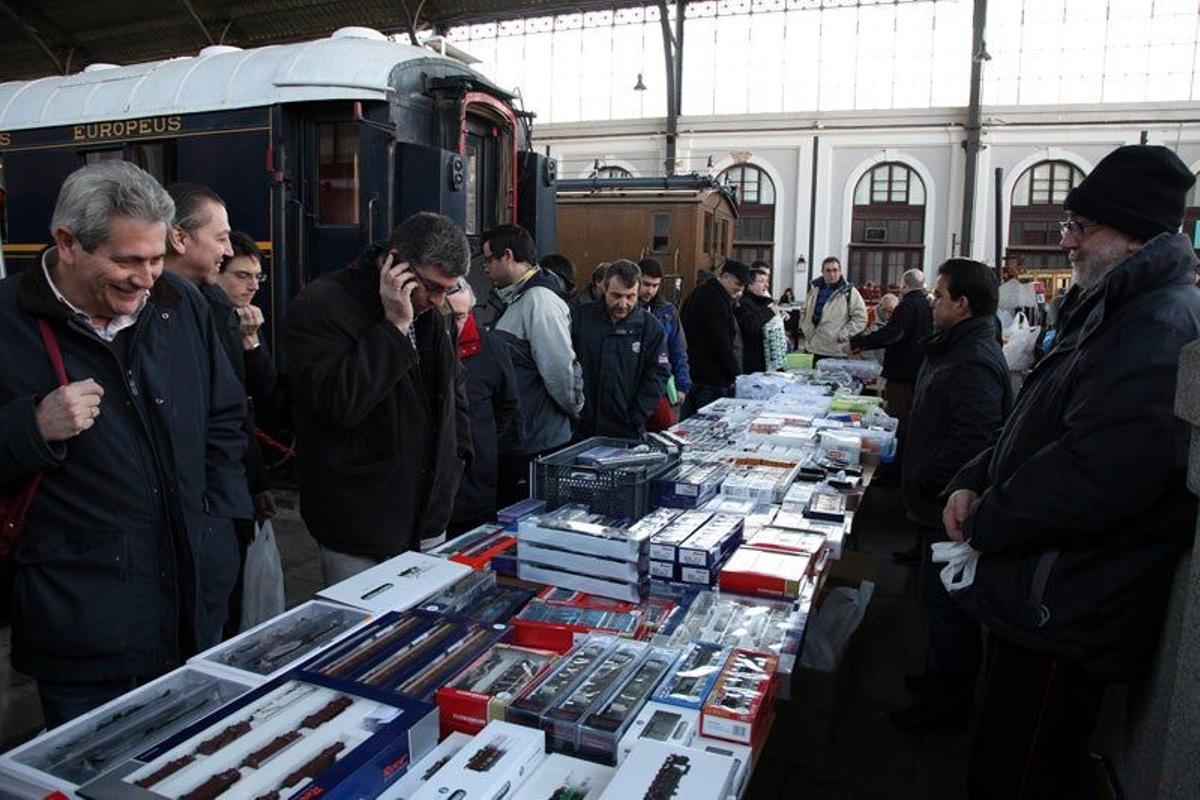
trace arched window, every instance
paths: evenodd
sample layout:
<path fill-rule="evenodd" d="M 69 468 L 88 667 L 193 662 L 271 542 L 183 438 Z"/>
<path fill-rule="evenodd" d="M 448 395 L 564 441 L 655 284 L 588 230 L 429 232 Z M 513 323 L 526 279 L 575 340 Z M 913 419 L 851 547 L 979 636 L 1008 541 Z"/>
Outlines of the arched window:
<path fill-rule="evenodd" d="M 613 178 L 629 178 L 634 177 L 629 170 L 619 166 L 600 166 L 592 172 L 589 177 L 602 179 Z"/>
<path fill-rule="evenodd" d="M 899 289 L 902 274 L 907 269 L 922 268 L 924 251 L 925 187 L 919 175 L 907 165 L 896 161 L 877 165 L 862 176 L 855 186 L 849 252 L 848 279 L 859 287 L 868 302 L 877 300 L 882 292 Z"/>
<path fill-rule="evenodd" d="M 759 167 L 749 164 L 740 164 L 729 167 L 720 174 L 719 181 L 727 185 L 733 190 L 738 201 L 738 218 L 735 222 L 732 252 L 732 258 L 747 264 L 760 260 L 773 265 L 774 222 L 776 197 L 774 184 L 769 175 Z"/>
<path fill-rule="evenodd" d="M 1042 270 L 1069 270 L 1067 254 L 1060 245 L 1059 222 L 1066 217 L 1062 205 L 1069 191 L 1082 181 L 1084 173 L 1070 162 L 1059 160 L 1047 160 L 1035 164 L 1023 172 L 1015 184 L 1011 199 L 1008 247 L 1005 254 L 1005 264 L 1025 269 Z"/>

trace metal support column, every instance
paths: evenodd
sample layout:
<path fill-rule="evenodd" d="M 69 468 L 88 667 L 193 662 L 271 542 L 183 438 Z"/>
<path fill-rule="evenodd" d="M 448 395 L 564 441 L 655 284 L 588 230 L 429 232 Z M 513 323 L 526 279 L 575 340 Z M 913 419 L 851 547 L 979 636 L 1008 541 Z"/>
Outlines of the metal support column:
<path fill-rule="evenodd" d="M 972 55 L 970 95 L 966 128 L 967 137 L 964 145 L 966 156 L 961 232 L 961 243 L 960 256 L 971 258 L 972 248 L 978 157 L 981 146 L 981 90 L 983 62 L 991 57 L 986 52 L 984 37 L 986 17 L 987 0 L 974 0 Z"/>

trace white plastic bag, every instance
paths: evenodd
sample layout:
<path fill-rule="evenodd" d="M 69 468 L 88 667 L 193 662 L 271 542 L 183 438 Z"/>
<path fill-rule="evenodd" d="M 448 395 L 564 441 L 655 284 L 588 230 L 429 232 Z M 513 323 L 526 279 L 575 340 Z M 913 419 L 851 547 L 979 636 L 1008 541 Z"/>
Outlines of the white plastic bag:
<path fill-rule="evenodd" d="M 1003 333 L 1005 340 L 1003 352 L 1010 371 L 1017 372 L 1024 372 L 1032 368 L 1035 347 L 1042 329 L 1038 326 L 1030 325 L 1023 312 L 1018 312 L 1015 316 L 1013 322 Z"/>
<path fill-rule="evenodd" d="M 836 667 L 852 634 L 859 626 L 864 616 L 875 586 L 873 582 L 863 581 L 858 588 L 838 587 L 828 592 L 814 619 L 810 620 L 805 635 L 801 663 L 801 667 L 831 673 Z"/>
<path fill-rule="evenodd" d="M 284 579 L 281 561 L 270 519 L 256 524 L 255 539 L 248 545 L 243 580 L 242 611 L 239 630 L 245 631 L 282 613 L 285 609 Z"/>

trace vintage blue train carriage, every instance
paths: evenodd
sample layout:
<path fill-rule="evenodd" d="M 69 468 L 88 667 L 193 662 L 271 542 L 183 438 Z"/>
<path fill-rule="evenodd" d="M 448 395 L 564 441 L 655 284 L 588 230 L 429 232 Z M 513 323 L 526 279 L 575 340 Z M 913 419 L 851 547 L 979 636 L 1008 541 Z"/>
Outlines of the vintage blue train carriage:
<path fill-rule="evenodd" d="M 164 182 L 193 181 L 209 185 L 226 199 L 233 227 L 250 233 L 266 252 L 269 280 L 259 297 L 276 343 L 287 302 L 314 275 L 345 265 L 367 242 L 384 237 L 393 225 L 417 210 L 436 210 L 459 220 L 473 237 L 497 223 L 516 221 L 531 228 L 543 249 L 554 247 L 554 162 L 529 150 L 529 115 L 514 106 L 514 97 L 445 53 L 397 43 L 372 30 L 350 27 L 318 41 L 245 49 L 209 46 L 195 56 L 127 66 L 93 65 L 78 74 L 0 84 L 0 232 L 6 269 L 10 274 L 32 264 L 49 239 L 48 223 L 61 181 L 76 168 L 97 160 L 123 158 L 136 162 Z"/>

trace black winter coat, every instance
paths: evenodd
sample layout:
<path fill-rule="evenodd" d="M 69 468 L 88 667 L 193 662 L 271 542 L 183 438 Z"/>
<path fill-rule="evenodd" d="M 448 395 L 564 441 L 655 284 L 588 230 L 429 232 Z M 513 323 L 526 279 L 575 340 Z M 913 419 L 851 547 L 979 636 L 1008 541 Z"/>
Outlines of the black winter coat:
<path fill-rule="evenodd" d="M 931 334 L 933 327 L 932 310 L 929 302 L 923 291 L 909 291 L 902 296 L 890 320 L 881 328 L 869 334 L 860 334 L 850 338 L 850 344 L 857 350 L 871 350 L 884 349 L 882 377 L 888 380 L 907 382 L 915 381 L 925 355 L 922 344 L 923 340 Z"/>
<path fill-rule="evenodd" d="M 772 320 L 776 313 L 771 307 L 773 300 L 769 297 L 760 297 L 746 290 L 741 297 L 735 313 L 743 346 L 743 359 L 741 373 L 746 374 L 765 372 L 767 368 L 764 335 L 764 327 Z"/>
<path fill-rule="evenodd" d="M 160 673 L 218 642 L 240 561 L 231 519 L 252 516 L 241 459 L 245 443 L 243 393 L 220 345 L 208 306 L 194 286 L 168 273 L 160 276 L 134 326 L 121 333 L 114 348 L 56 300 L 41 268 L 36 266 L 0 284 L 0 482 L 22 478 L 39 469 L 43 475 L 32 509 L 16 546 L 12 607 L 12 656 L 14 668 L 46 681 L 83 682 L 121 679 Z M 94 379 L 105 391 L 95 426 L 63 443 L 47 444 L 36 429 L 35 403 L 58 384 L 34 320 L 37 316 L 52 321 L 70 381 Z M 128 345 L 125 364 L 117 353 Z"/>
<path fill-rule="evenodd" d="M 1145 667 L 1163 621 L 1174 568 L 1194 537 L 1196 499 L 1186 487 L 1189 427 L 1173 413 L 1181 347 L 1200 337 L 1200 292 L 1195 285 L 1196 258 L 1185 234 L 1161 234 L 1118 264 L 1098 285 L 1074 301 L 1060 322 L 1055 346 L 1028 376 L 997 443 L 964 467 L 948 488 L 969 488 L 981 494 L 967 521 L 966 534 L 981 556 L 973 589 L 975 612 L 1003 636 L 1025 646 L 1077 660 L 1103 680 L 1125 681 Z"/>
<path fill-rule="evenodd" d="M 471 466 L 463 474 L 454 504 L 452 521 L 457 522 L 495 516 L 499 437 L 521 426 L 520 404 L 512 365 L 507 348 L 498 335 L 479 327 L 481 350 L 462 360 L 466 375 L 466 383 L 474 457 Z"/>
<path fill-rule="evenodd" d="M 378 266 L 364 262 L 324 275 L 308 285 L 291 304 L 285 324 L 294 399 L 294 418 L 302 515 L 316 541 L 338 552 L 381 559 L 420 547 L 420 540 L 441 535 L 449 521 L 461 474 L 472 455 L 464 373 L 446 319 L 434 309 L 422 314 L 413 323 L 418 348 L 385 317 L 378 291 Z"/>
<path fill-rule="evenodd" d="M 687 342 L 689 366 L 693 383 L 724 388 L 731 387 L 742 370 L 743 345 L 735 314 L 734 303 L 719 280 L 714 278 L 695 288 L 682 307 L 681 318 Z"/>
<path fill-rule="evenodd" d="M 609 314 L 606 303 L 599 301 L 578 306 L 572 310 L 572 343 L 583 372 L 585 401 L 577 431 L 577 438 L 600 436 L 637 439 L 644 433 L 646 422 L 665 390 L 670 371 L 664 330 L 654 315 L 639 305 L 623 320 L 614 323 Z"/>
<path fill-rule="evenodd" d="M 937 332 L 925 340 L 925 358 L 917 377 L 912 408 L 907 429 L 902 480 L 904 502 L 909 518 L 925 527 L 942 528 L 943 490 L 963 465 L 994 443 L 1012 404 L 1012 386 L 1003 353 L 995 335 L 994 318 L 989 316 L 966 320 L 945 331 Z"/>

